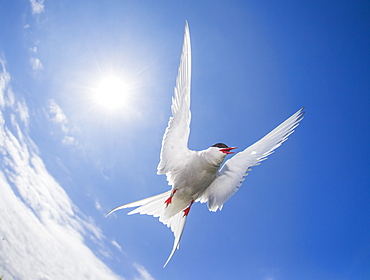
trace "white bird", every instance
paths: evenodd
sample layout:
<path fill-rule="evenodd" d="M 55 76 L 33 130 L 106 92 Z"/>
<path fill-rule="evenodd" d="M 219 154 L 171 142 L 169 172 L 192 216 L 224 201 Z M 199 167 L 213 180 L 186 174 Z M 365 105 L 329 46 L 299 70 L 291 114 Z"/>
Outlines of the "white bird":
<path fill-rule="evenodd" d="M 261 139 L 241 152 L 231 158 L 221 167 L 226 155 L 232 154 L 231 150 L 237 147 L 229 147 L 222 143 L 218 143 L 205 150 L 199 151 L 190 150 L 187 145 L 189 136 L 191 115 L 190 108 L 191 58 L 190 36 L 188 25 L 186 21 L 184 36 L 184 40 L 171 109 L 173 115 L 170 119 L 163 138 L 157 174 L 166 174 L 168 183 L 172 186 L 171 190 L 154 196 L 120 206 L 110 211 L 107 216 L 116 211 L 124 208 L 139 207 L 128 213 L 129 215 L 137 213 L 151 215 L 155 217 L 159 217 L 159 221 L 171 228 L 175 238 L 172 251 L 163 267 L 166 266 L 178 248 L 190 208 L 194 202 L 208 203 L 209 210 L 214 212 L 222 208 L 224 203 L 238 190 L 252 166 L 258 165 L 264 160 L 292 134 L 304 116 L 303 108 L 298 111 Z"/>

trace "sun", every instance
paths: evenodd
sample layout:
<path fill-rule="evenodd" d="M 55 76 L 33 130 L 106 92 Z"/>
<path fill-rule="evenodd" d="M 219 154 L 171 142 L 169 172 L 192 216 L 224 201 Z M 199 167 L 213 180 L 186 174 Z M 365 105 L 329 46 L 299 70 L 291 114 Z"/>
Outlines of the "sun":
<path fill-rule="evenodd" d="M 86 79 L 86 84 L 89 85 L 85 87 L 84 96 L 88 105 L 88 110 L 100 120 L 112 122 L 119 121 L 132 122 L 140 119 L 142 115 L 141 106 L 143 104 L 142 91 L 142 85 L 141 80 L 137 78 L 137 76 L 122 70 L 118 70 L 116 71 L 99 71 L 98 73 L 92 74 Z"/>
<path fill-rule="evenodd" d="M 110 75 L 103 78 L 98 82 L 96 87 L 93 92 L 93 99 L 94 103 L 102 107 L 107 110 L 113 111 L 121 108 L 126 105 L 128 97 L 128 89 L 126 83 L 119 77 L 114 75 Z"/>

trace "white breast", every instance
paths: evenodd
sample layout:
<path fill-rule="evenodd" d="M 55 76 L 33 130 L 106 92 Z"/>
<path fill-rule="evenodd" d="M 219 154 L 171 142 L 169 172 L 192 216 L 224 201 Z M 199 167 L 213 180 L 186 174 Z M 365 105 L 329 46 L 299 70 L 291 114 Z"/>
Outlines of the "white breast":
<path fill-rule="evenodd" d="M 173 189 L 177 189 L 176 196 L 188 202 L 192 200 L 196 200 L 213 181 L 216 177 L 221 164 L 224 158 L 215 162 L 209 160 L 209 155 L 206 151 L 194 152 L 182 169 L 177 171 L 171 172 L 171 178 Z"/>

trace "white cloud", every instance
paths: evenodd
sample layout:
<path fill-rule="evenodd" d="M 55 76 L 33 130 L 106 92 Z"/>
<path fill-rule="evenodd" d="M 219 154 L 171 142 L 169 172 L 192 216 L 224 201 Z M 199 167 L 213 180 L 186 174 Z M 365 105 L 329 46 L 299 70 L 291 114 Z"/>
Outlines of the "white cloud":
<path fill-rule="evenodd" d="M 1 67 L 0 71 L 0 108 L 3 109 L 7 107 L 11 108 L 18 113 L 17 115 L 24 125 L 28 126 L 28 122 L 29 116 L 28 108 L 25 103 L 24 100 L 18 101 L 15 100 L 15 97 L 12 89 L 10 85 L 10 83 L 11 79 L 9 74 L 6 69 L 4 61 L 0 58 L 0 63 Z"/>
<path fill-rule="evenodd" d="M 38 58 L 34 57 L 31 57 L 30 59 L 30 63 L 33 70 L 35 71 L 42 70 L 43 68 L 43 66 L 41 62 Z"/>
<path fill-rule="evenodd" d="M 43 12 L 44 12 L 44 0 L 30 0 L 31 7 L 32 9 L 32 13 L 35 14 L 39 14 Z"/>
<path fill-rule="evenodd" d="M 68 119 L 61 108 L 59 106 L 55 101 L 56 100 L 50 100 L 49 103 L 49 114 L 50 118 L 52 121 L 61 125 L 63 131 L 66 132 L 68 131 L 67 125 L 68 123 Z"/>
<path fill-rule="evenodd" d="M 1 199 L 0 208 L 0 273 L 6 280 L 17 279 L 100 279 L 111 280 L 122 279 L 109 269 L 103 261 L 97 257 L 94 253 L 85 243 L 85 239 L 93 240 L 98 244 L 102 243 L 105 238 L 101 231 L 90 218 L 84 216 L 72 202 L 65 191 L 48 172 L 37 150 L 36 146 L 30 138 L 26 131 L 22 130 L 17 120 L 25 117 L 18 116 L 26 111 L 27 106 L 24 102 L 22 111 L 12 110 L 8 123 L 0 111 L 0 187 L 0 195 Z M 1 85 L 0 96 L 4 96 L 10 85 L 6 83 Z M 0 74 L 0 79 L 9 75 L 3 66 L 3 70 Z M 14 104 L 20 104 L 15 97 Z M 5 102 L 2 106 L 7 106 L 11 103 Z"/>
<path fill-rule="evenodd" d="M 117 248 L 118 250 L 122 252 L 122 248 L 114 239 L 113 241 L 112 239 L 111 244 Z"/>
<path fill-rule="evenodd" d="M 133 264 L 133 265 L 136 269 L 139 274 L 139 276 L 137 276 L 132 280 L 155 280 L 144 267 L 136 263 Z"/>
<path fill-rule="evenodd" d="M 6 89 L 6 94 L 4 94 L 5 98 L 5 100 L 6 106 L 14 108 L 15 100 L 14 94 L 11 88 L 7 86 Z"/>
<path fill-rule="evenodd" d="M 33 53 L 35 53 L 36 55 L 37 51 L 37 47 L 35 46 L 31 48 L 30 47 L 30 52 Z"/>
<path fill-rule="evenodd" d="M 17 101 L 17 106 L 15 110 L 17 111 L 20 119 L 27 127 L 28 125 L 29 115 L 29 111 L 27 106 L 24 100 L 20 101 Z"/>
<path fill-rule="evenodd" d="M 97 198 L 95 201 L 95 207 L 98 211 L 102 211 L 102 207 Z"/>
<path fill-rule="evenodd" d="M 66 145 L 75 145 L 76 141 L 74 137 L 70 135 L 70 131 L 68 123 L 68 119 L 66 115 L 64 113 L 61 107 L 57 104 L 55 100 L 50 100 L 48 109 L 49 119 L 54 123 L 60 126 L 60 128 L 64 135 L 63 136 L 62 143 Z"/>
<path fill-rule="evenodd" d="M 75 143 L 75 138 L 71 136 L 64 136 L 62 140 L 62 143 L 66 145 L 74 145 Z"/>
<path fill-rule="evenodd" d="M 0 60 L 1 69 L 0 78 L 0 108 L 3 108 L 5 105 L 6 94 L 8 89 L 8 85 L 10 81 L 10 76 L 7 72 L 5 68 L 5 64 L 3 60 Z"/>

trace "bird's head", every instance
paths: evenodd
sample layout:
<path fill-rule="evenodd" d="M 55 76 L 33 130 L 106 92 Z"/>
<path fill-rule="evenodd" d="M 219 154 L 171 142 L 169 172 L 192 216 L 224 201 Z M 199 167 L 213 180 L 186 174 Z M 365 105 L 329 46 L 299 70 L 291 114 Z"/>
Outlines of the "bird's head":
<path fill-rule="evenodd" d="M 235 147 L 229 147 L 226 145 L 222 143 L 218 143 L 205 150 L 204 150 L 200 152 L 209 164 L 214 166 L 218 168 L 222 163 L 227 155 L 229 154 L 233 154 L 234 153 L 230 151 L 237 148 Z"/>
<path fill-rule="evenodd" d="M 216 150 L 221 153 L 225 156 L 229 154 L 231 154 L 235 153 L 230 151 L 237 148 L 238 147 L 229 147 L 225 144 L 221 143 L 218 143 L 214 145 L 210 148 L 215 148 L 214 150 L 218 149 Z"/>

